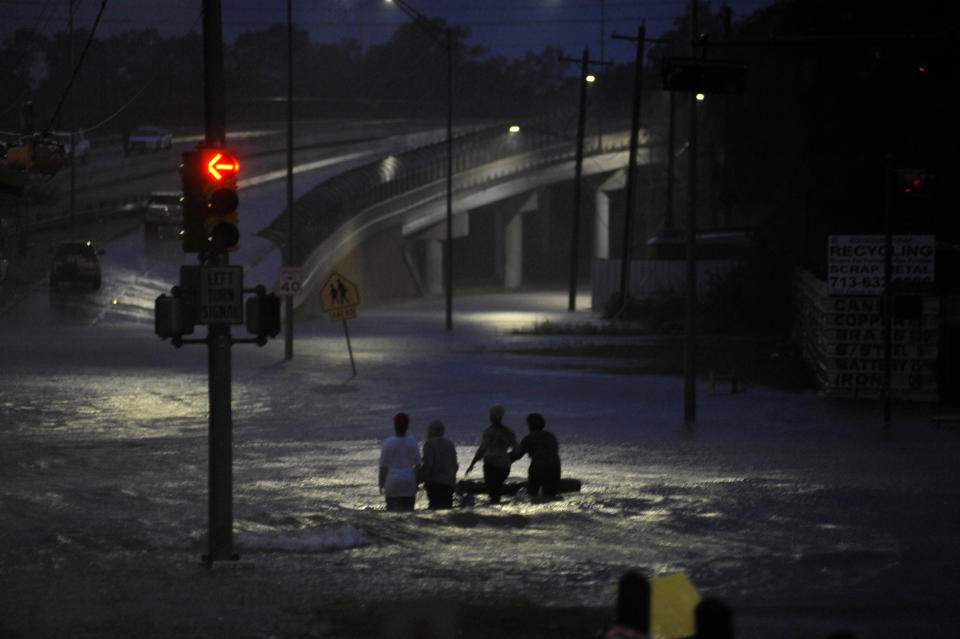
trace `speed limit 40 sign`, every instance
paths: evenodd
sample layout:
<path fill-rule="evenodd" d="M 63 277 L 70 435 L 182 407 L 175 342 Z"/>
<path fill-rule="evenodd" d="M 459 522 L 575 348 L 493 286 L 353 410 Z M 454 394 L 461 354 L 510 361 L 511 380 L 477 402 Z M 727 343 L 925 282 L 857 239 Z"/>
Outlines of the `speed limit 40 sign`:
<path fill-rule="evenodd" d="M 292 296 L 296 295 L 300 292 L 302 281 L 302 271 L 300 267 L 280 267 L 277 287 L 277 294 L 281 296 Z"/>

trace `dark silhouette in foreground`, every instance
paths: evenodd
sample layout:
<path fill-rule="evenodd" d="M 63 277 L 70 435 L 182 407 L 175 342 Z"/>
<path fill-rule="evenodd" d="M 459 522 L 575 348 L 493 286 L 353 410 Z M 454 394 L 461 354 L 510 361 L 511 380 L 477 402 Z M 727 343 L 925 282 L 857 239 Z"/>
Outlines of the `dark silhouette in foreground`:
<path fill-rule="evenodd" d="M 598 634 L 599 639 L 647 639 L 649 635 L 650 615 L 651 587 L 648 579 L 637 571 L 631 570 L 622 575 L 618 584 L 616 606 L 615 605 L 616 620 L 614 625 Z"/>

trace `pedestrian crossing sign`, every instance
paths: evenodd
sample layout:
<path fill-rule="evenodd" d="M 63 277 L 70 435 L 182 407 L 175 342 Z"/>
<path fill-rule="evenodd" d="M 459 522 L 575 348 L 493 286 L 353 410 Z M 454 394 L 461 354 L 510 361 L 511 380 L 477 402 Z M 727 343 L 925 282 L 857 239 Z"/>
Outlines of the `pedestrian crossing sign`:
<path fill-rule="evenodd" d="M 359 288 L 355 284 L 337 272 L 332 272 L 326 279 L 320 289 L 320 298 L 322 309 L 331 314 L 331 319 L 335 321 L 356 318 L 356 307 L 360 302 Z"/>

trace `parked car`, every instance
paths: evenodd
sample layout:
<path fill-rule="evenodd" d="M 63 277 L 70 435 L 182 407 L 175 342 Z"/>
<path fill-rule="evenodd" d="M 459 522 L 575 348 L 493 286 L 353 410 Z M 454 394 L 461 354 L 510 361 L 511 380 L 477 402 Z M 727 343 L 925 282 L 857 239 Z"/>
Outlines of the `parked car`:
<path fill-rule="evenodd" d="M 92 242 L 88 241 L 73 240 L 60 242 L 53 250 L 53 258 L 49 278 L 51 290 L 56 290 L 63 287 L 84 286 L 94 290 L 100 289 L 101 283 L 101 269 L 99 256 L 104 254 L 104 250 L 95 248 Z"/>
<path fill-rule="evenodd" d="M 140 153 L 152 151 L 157 152 L 163 149 L 170 149 L 172 146 L 172 133 L 164 128 L 157 126 L 141 126 L 134 131 L 127 139 L 125 149 L 125 153 Z"/>
<path fill-rule="evenodd" d="M 82 163 L 86 164 L 88 160 L 91 146 L 89 140 L 79 131 L 74 133 L 72 138 L 70 132 L 52 132 L 51 135 L 55 142 L 63 148 L 65 162 L 69 162 L 72 147 L 75 141 L 76 147 L 75 157 Z"/>
<path fill-rule="evenodd" d="M 149 231 L 164 227 L 179 226 L 181 222 L 181 193 L 177 191 L 153 191 L 148 198 L 144 212 L 144 228 Z"/>

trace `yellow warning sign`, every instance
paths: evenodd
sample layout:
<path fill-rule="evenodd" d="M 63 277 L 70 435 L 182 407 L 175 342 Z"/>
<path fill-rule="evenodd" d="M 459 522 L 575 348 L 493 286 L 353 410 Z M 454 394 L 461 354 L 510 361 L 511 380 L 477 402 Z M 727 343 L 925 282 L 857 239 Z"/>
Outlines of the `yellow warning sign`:
<path fill-rule="evenodd" d="M 356 307 L 361 302 L 358 287 L 352 282 L 337 272 L 332 272 L 323 283 L 320 290 L 320 298 L 322 309 L 326 312 L 331 313 L 331 319 L 338 321 L 342 319 L 351 319 L 356 317 Z"/>

